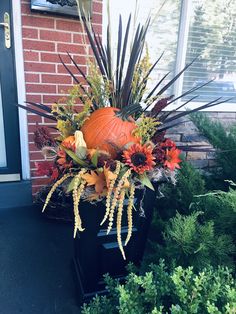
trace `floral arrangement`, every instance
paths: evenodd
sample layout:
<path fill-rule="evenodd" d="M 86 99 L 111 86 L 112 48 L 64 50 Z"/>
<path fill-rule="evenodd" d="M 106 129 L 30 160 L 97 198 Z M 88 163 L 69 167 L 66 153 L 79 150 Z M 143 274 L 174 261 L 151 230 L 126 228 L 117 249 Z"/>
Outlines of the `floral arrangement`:
<path fill-rule="evenodd" d="M 69 53 L 68 55 L 79 75 L 83 77 L 83 82 L 73 73 L 60 57 L 62 63 L 76 82 L 67 99 L 50 107 L 42 104 L 30 103 L 31 107 L 19 106 L 30 111 L 50 119 L 55 122 L 59 135 L 54 139 L 45 127 L 39 127 L 35 133 L 35 144 L 41 151 L 48 161 L 41 163 L 37 163 L 38 174 L 50 176 L 51 180 L 51 187 L 42 210 L 45 210 L 53 194 L 60 185 L 65 186 L 65 193 L 71 193 L 73 200 L 74 222 L 74 238 L 78 231 L 83 231 L 84 227 L 80 217 L 79 204 L 82 199 L 91 202 L 104 200 L 106 209 L 101 225 L 107 223 L 107 233 L 110 233 L 116 219 L 117 239 L 119 247 L 124 259 L 125 255 L 121 237 L 121 220 L 126 210 L 128 225 L 128 231 L 125 242 L 127 246 L 132 234 L 134 202 L 136 189 L 150 188 L 154 189 L 152 182 L 157 182 L 163 179 L 174 178 L 175 169 L 180 168 L 181 160 L 180 156 L 182 147 L 177 148 L 175 143 L 170 139 L 165 137 L 166 130 L 180 123 L 179 119 L 189 113 L 201 109 L 207 108 L 223 101 L 217 99 L 201 106 L 197 109 L 178 112 L 177 109 L 171 112 L 162 110 L 181 97 L 194 92 L 206 84 L 196 87 L 177 97 L 167 94 L 168 89 L 191 64 L 186 65 L 182 71 L 163 85 L 168 73 L 150 90 L 146 88 L 151 73 L 158 64 L 161 55 L 154 64 L 150 63 L 148 51 L 145 45 L 145 38 L 150 22 L 149 18 L 144 26 L 138 26 L 135 31 L 127 64 L 127 41 L 130 34 L 131 15 L 123 31 L 123 25 L 121 17 L 119 22 L 117 54 L 113 61 L 111 51 L 110 24 L 107 30 L 107 44 L 103 45 L 100 36 L 95 33 L 89 20 L 85 18 L 82 23 L 94 55 L 92 59 L 88 57 L 88 74 L 84 73 Z M 79 103 L 83 104 L 83 109 L 79 110 Z M 128 206 L 123 206 L 126 198 Z M 180 106 L 185 106 L 189 101 Z"/>

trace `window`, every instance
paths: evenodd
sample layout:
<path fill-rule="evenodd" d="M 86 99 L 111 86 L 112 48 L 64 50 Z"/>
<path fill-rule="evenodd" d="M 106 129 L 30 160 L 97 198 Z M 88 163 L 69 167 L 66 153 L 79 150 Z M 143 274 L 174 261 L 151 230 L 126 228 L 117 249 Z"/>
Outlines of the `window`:
<path fill-rule="evenodd" d="M 148 32 L 147 41 L 151 59 L 153 63 L 164 50 L 164 56 L 153 74 L 151 82 L 160 79 L 167 72 L 172 70 L 172 76 L 177 73 L 183 68 L 185 64 L 191 62 L 194 58 L 199 57 L 194 63 L 175 84 L 169 93 L 173 93 L 177 96 L 182 94 L 187 90 L 202 84 L 214 78 L 214 81 L 194 94 L 199 96 L 189 103 L 188 107 L 201 103 L 205 103 L 222 96 L 224 99 L 235 97 L 230 103 L 225 103 L 216 107 L 212 107 L 212 110 L 223 111 L 236 111 L 236 0 L 216 0 L 212 1 L 200 0 L 139 0 L 138 5 L 137 20 L 144 23 L 150 11 L 153 21 Z M 113 34 L 116 34 L 119 13 L 127 18 L 129 13 L 134 11 L 136 0 L 114 0 L 109 1 L 110 7 L 111 17 L 116 25 L 113 30 Z M 186 96 L 179 100 L 174 106 L 179 106 L 181 102 L 188 100 L 190 96 Z M 171 80 L 171 73 L 167 78 Z M 106 15 L 106 9 L 103 14 Z"/>

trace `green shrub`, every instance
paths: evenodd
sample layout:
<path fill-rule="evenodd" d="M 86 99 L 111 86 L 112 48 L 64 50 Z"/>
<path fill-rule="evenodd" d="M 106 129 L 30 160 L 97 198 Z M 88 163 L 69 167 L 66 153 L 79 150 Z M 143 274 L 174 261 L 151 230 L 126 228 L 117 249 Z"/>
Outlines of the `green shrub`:
<path fill-rule="evenodd" d="M 201 173 L 190 164 L 191 163 L 183 162 L 181 164 L 181 169 L 178 171 L 176 179 L 176 184 L 168 183 L 160 187 L 160 191 L 164 197 L 158 200 L 156 206 L 158 211 L 162 219 L 173 217 L 177 211 L 184 214 L 189 213 L 189 207 L 193 200 L 193 196 L 203 194 L 206 192 L 204 179 Z"/>
<path fill-rule="evenodd" d="M 169 266 L 180 265 L 184 267 L 193 266 L 197 271 L 208 265 L 217 266 L 217 264 L 234 268 L 236 233 L 236 191 L 232 186 L 228 192 L 214 192 L 206 193 L 203 179 L 200 173 L 190 165 L 184 163 L 179 173 L 178 173 L 176 186 L 168 185 L 164 185 L 162 190 L 165 197 L 157 201 L 153 219 L 150 231 L 148 244 L 142 267 L 145 269 L 151 262 L 154 263 L 161 258 L 165 258 Z"/>
<path fill-rule="evenodd" d="M 143 267 L 151 262 L 155 262 L 161 258 L 167 259 L 169 265 L 193 266 L 194 270 L 200 270 L 209 265 L 216 267 L 219 265 L 227 266 L 233 268 L 234 264 L 233 259 L 233 255 L 235 252 L 235 247 L 231 236 L 225 233 L 217 234 L 215 230 L 214 222 L 211 220 L 204 222 L 199 221 L 203 213 L 201 212 L 194 212 L 187 216 L 178 213 L 165 224 L 163 235 L 163 243 L 152 242 L 149 248 L 149 252 L 145 255 Z"/>
<path fill-rule="evenodd" d="M 82 309 L 82 314 L 103 314 L 107 313 L 112 314 L 162 314 L 166 313 L 179 314 L 191 314 L 195 313 L 202 314 L 208 313 L 221 314 L 231 314 L 236 313 L 236 287 L 234 279 L 227 268 L 219 267 L 215 270 L 211 267 L 206 268 L 197 274 L 194 273 L 191 266 L 185 269 L 180 266 L 175 268 L 173 271 L 168 271 L 163 261 L 156 265 L 151 265 L 150 270 L 143 275 L 138 275 L 132 272 L 128 275 L 124 284 L 120 284 L 116 281 L 107 276 L 106 280 L 109 292 L 108 296 L 98 297 L 94 298 L 88 305 L 84 305 Z"/>
<path fill-rule="evenodd" d="M 180 214 L 187 214 L 193 212 L 188 208 L 192 202 L 195 195 L 203 194 L 206 192 L 204 184 L 204 180 L 200 172 L 188 163 L 184 162 L 181 165 L 181 169 L 177 172 L 176 183 L 174 186 L 172 183 L 165 183 L 164 185 L 160 185 L 159 190 L 160 194 L 164 197 L 157 198 L 155 205 L 154 215 L 151 228 L 150 227 L 149 237 L 150 241 L 161 243 L 163 242 L 162 232 L 165 230 L 165 226 L 169 219 L 174 217 L 178 211 Z"/>
<path fill-rule="evenodd" d="M 230 235 L 236 244 L 236 193 L 235 184 L 232 182 L 228 192 L 221 191 L 211 192 L 196 198 L 192 206 L 193 209 L 200 210 L 204 212 L 203 218 L 206 220 L 213 220 L 217 234 L 225 234 Z"/>
<path fill-rule="evenodd" d="M 212 178 L 211 185 L 214 189 L 221 189 L 228 186 L 224 184 L 224 180 L 231 180 L 236 182 L 236 125 L 232 126 L 229 130 L 226 130 L 220 122 L 216 122 L 211 120 L 206 114 L 199 112 L 191 115 L 191 119 L 201 132 L 208 140 L 213 147 L 216 148 L 216 161 L 218 166 L 212 174 Z"/>

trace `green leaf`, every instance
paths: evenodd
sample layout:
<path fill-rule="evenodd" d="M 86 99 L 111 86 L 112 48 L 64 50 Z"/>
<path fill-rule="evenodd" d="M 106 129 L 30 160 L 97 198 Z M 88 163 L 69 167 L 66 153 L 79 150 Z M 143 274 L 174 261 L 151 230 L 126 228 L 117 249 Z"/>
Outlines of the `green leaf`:
<path fill-rule="evenodd" d="M 77 147 L 76 152 L 76 156 L 81 159 L 81 160 L 86 159 L 86 154 L 87 150 L 86 147 L 80 146 L 81 147 Z"/>
<path fill-rule="evenodd" d="M 141 183 L 145 186 L 154 191 L 155 190 L 150 180 L 147 176 L 145 172 L 144 174 L 140 175 L 139 180 L 140 178 Z"/>
<path fill-rule="evenodd" d="M 93 155 L 91 159 L 92 164 L 96 167 L 97 167 L 98 159 L 98 152 L 96 151 Z"/>
<path fill-rule="evenodd" d="M 88 166 L 88 164 L 79 158 L 75 153 L 70 150 L 65 148 L 66 147 L 60 146 L 60 148 L 64 150 L 73 160 L 74 161 L 81 166 L 86 167 Z"/>
<path fill-rule="evenodd" d="M 66 193 L 70 193 L 73 189 L 75 180 L 75 176 L 74 179 L 73 177 L 69 184 L 67 188 Z"/>

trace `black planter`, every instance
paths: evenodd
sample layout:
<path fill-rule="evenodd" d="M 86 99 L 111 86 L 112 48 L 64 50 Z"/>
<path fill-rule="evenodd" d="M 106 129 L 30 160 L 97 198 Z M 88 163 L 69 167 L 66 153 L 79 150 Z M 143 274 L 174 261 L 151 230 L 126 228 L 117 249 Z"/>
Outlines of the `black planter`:
<path fill-rule="evenodd" d="M 96 294 L 105 293 L 105 287 L 103 279 L 103 275 L 107 273 L 116 278 L 123 278 L 126 274 L 125 266 L 131 261 L 138 266 L 142 260 L 149 228 L 151 221 L 155 197 L 155 193 L 149 189 L 145 194 L 142 204 L 146 216 L 140 216 L 140 202 L 143 196 L 142 190 L 136 193 L 136 202 L 135 206 L 137 210 L 133 214 L 134 223 L 132 236 L 130 242 L 125 248 L 126 260 L 124 260 L 118 247 L 116 236 L 116 228 L 112 229 L 108 236 L 106 233 L 106 226 L 99 226 L 105 212 L 105 207 L 103 203 L 92 204 L 85 202 L 80 202 L 80 213 L 85 230 L 77 234 L 74 244 L 75 253 L 74 258 L 74 264 L 76 272 L 76 278 L 78 289 L 79 302 L 81 303 L 88 300 Z M 125 239 L 127 234 L 126 219 L 125 209 L 124 211 L 124 218 L 122 224 L 122 239 Z M 116 227 L 116 223 L 114 219 L 114 227 Z"/>

